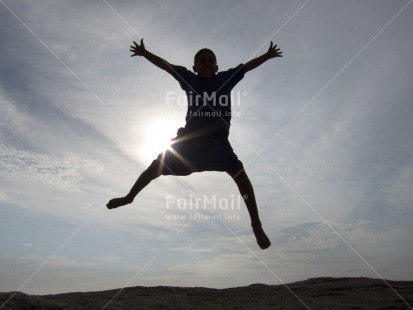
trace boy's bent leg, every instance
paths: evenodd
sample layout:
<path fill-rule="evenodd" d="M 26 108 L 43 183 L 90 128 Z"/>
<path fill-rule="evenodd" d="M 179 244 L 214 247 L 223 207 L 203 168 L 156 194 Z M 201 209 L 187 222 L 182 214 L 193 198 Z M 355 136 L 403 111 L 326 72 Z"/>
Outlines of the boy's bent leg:
<path fill-rule="evenodd" d="M 160 164 L 158 160 L 155 160 L 139 177 L 127 195 L 123 197 L 113 199 L 109 201 L 107 205 L 106 205 L 108 209 L 112 209 L 132 203 L 137 194 L 144 188 L 153 180 L 161 175 Z"/>
<path fill-rule="evenodd" d="M 228 173 L 234 180 L 237 185 L 241 195 L 243 197 L 249 213 L 254 234 L 261 249 L 265 249 L 269 247 L 271 243 L 267 236 L 262 228 L 259 216 L 254 192 L 253 187 L 243 167 L 241 170 L 228 172 Z"/>

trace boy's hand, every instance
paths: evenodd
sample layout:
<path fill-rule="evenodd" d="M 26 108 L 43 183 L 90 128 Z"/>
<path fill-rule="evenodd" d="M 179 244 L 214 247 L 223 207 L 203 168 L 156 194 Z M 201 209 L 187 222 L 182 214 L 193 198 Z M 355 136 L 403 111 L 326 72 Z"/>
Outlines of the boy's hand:
<path fill-rule="evenodd" d="M 273 43 L 272 40 L 269 48 L 267 52 L 267 54 L 268 58 L 281 57 L 282 57 L 282 50 L 281 52 L 279 48 L 277 48 L 277 45 L 273 46 Z"/>
<path fill-rule="evenodd" d="M 268 60 L 273 58 L 276 57 L 282 57 L 282 53 L 278 47 L 277 49 L 277 45 L 274 46 L 272 40 L 269 48 L 268 51 L 260 56 L 249 61 L 244 65 L 246 72 L 250 71 L 256 68 L 261 65 Z"/>
<path fill-rule="evenodd" d="M 130 47 L 130 51 L 134 53 L 130 56 L 132 57 L 137 56 L 143 56 L 146 50 L 143 42 L 143 38 L 142 38 L 140 43 L 142 43 L 139 45 L 134 41 L 133 40 L 134 46 L 133 45 Z"/>

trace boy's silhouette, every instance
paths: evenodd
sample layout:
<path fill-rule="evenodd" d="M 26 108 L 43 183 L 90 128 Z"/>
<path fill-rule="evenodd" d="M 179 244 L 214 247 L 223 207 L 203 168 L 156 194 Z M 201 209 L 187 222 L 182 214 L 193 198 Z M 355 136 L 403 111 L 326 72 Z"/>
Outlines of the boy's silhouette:
<path fill-rule="evenodd" d="M 230 97 L 233 87 L 243 78 L 245 73 L 254 69 L 269 59 L 276 57 L 282 57 L 282 53 L 272 41 L 267 52 L 260 56 L 236 67 L 219 73 L 215 54 L 210 49 L 202 49 L 195 55 L 193 70 L 196 74 L 183 67 L 174 65 L 146 50 L 142 38 L 139 46 L 135 41 L 131 48 L 132 56 L 143 56 L 153 64 L 169 73 L 178 81 L 188 97 L 188 107 L 185 127 L 178 129 L 177 136 L 172 141 L 171 148 L 160 154 L 139 177 L 126 196 L 112 199 L 107 203 L 107 208 L 111 209 L 132 203 L 137 194 L 153 180 L 162 175 L 188 175 L 194 172 L 209 171 L 221 171 L 226 172 L 233 178 L 246 204 L 251 219 L 251 223 L 258 245 L 263 249 L 268 248 L 271 244 L 261 226 L 253 188 L 241 162 L 235 154 L 228 140 L 231 116 L 231 108 Z"/>

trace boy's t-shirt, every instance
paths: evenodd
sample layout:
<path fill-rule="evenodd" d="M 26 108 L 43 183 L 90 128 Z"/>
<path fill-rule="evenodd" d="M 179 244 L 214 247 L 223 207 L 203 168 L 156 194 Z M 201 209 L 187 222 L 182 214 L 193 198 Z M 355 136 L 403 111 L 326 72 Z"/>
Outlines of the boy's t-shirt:
<path fill-rule="evenodd" d="M 228 70 L 220 72 L 208 79 L 202 78 L 182 66 L 173 66 L 173 77 L 179 82 L 182 89 L 186 92 L 188 103 L 188 108 L 186 116 L 185 132 L 205 132 L 205 134 L 217 131 L 224 131 L 229 134 L 230 123 L 232 114 L 231 105 L 231 99 L 234 95 L 231 91 L 237 83 L 242 80 L 245 74 L 245 68 L 242 63 L 236 67 Z"/>

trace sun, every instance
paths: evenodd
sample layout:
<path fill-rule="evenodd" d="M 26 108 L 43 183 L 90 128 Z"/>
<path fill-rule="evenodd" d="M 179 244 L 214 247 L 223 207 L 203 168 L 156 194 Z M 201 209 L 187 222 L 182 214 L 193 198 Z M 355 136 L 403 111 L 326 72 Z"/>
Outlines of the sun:
<path fill-rule="evenodd" d="M 155 119 L 145 124 L 143 131 L 143 139 L 139 147 L 139 152 L 143 160 L 148 162 L 154 159 L 161 153 L 167 150 L 170 146 L 170 140 L 176 136 L 177 129 L 181 126 L 181 122 L 175 120 L 163 119 Z"/>

